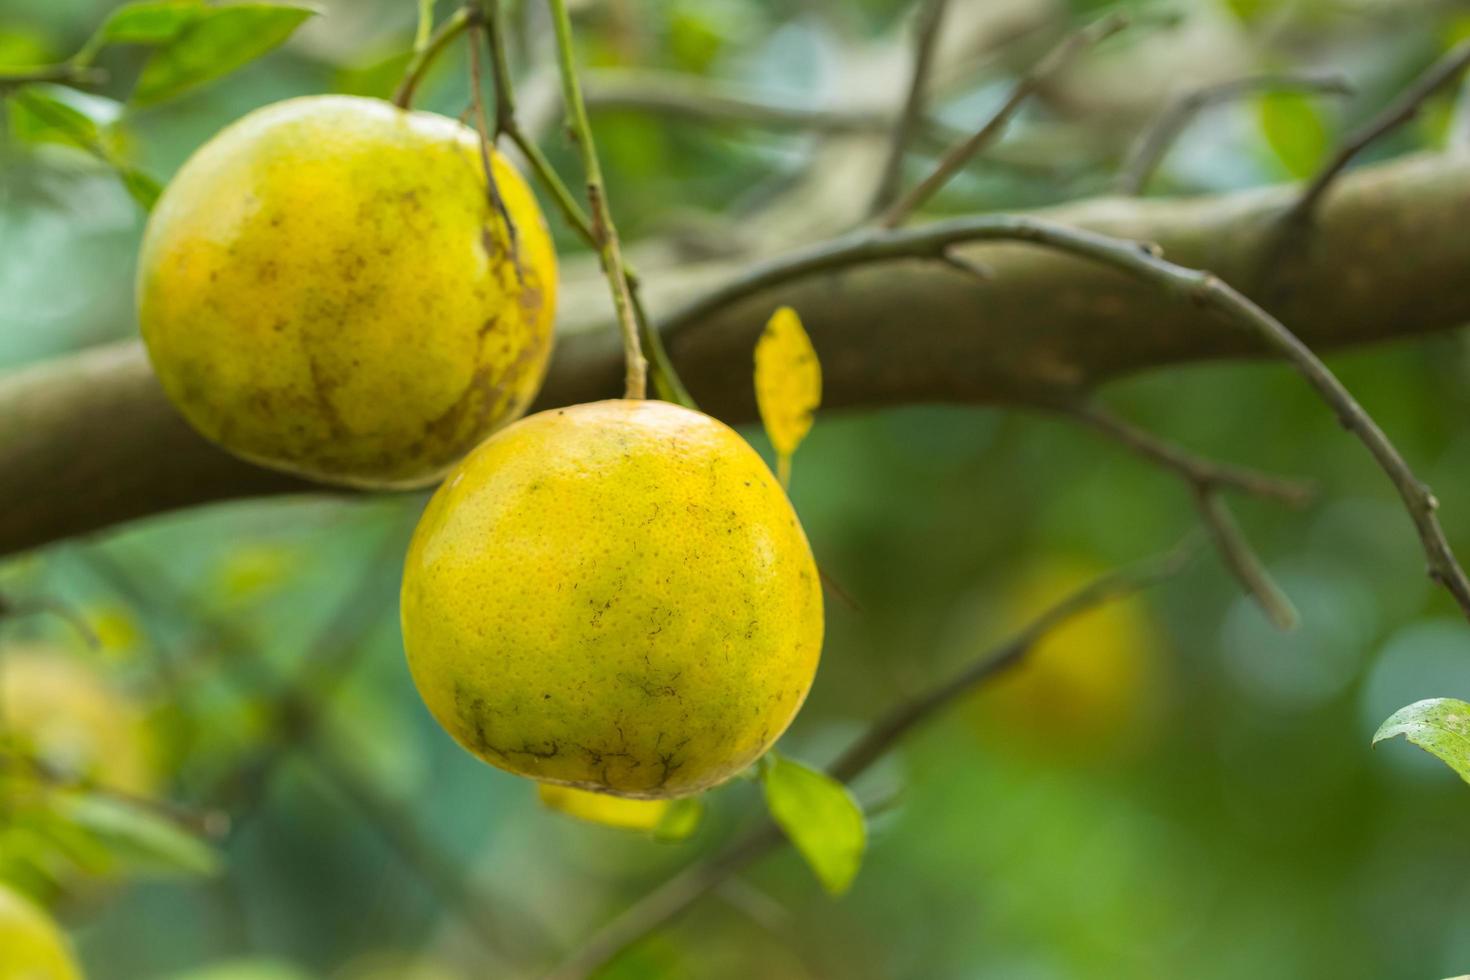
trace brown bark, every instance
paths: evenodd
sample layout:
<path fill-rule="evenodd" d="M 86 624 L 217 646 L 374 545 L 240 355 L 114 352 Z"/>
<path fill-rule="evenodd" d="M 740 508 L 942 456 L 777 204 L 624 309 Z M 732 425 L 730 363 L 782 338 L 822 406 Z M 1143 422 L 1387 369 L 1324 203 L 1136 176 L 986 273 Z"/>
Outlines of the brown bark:
<path fill-rule="evenodd" d="M 1001 404 L 1042 403 L 1151 366 L 1262 354 L 1256 337 L 1109 269 L 1026 245 L 986 244 L 962 252 L 994 272 L 989 283 L 931 260 L 895 261 L 805 277 L 675 326 L 667 338 L 672 356 L 701 407 L 734 423 L 754 417 L 750 361 L 756 334 L 776 305 L 790 304 L 800 311 L 824 364 L 826 405 L 835 408 L 938 401 Z M 1470 157 L 1417 157 L 1347 175 L 1327 195 L 1312 233 L 1270 269 L 1278 220 L 1294 200 L 1292 189 L 1276 188 L 1190 200 L 1096 199 L 1041 212 L 1051 220 L 1159 244 L 1174 263 L 1211 270 L 1273 311 L 1309 345 L 1320 350 L 1453 328 L 1470 319 L 1470 231 Z M 0 378 L 0 553 L 12 552 L 154 513 L 229 498 L 281 492 L 319 492 L 323 489 L 236 460 L 194 435 L 165 402 L 136 341 L 89 350 Z M 563 336 L 538 408 L 613 396 L 622 382 L 617 339 L 612 329 L 588 329 L 603 307 L 575 304 L 563 319 L 583 321 Z M 682 282 L 710 283 L 711 269 L 664 275 L 644 269 L 655 310 L 672 310 L 693 293 Z"/>

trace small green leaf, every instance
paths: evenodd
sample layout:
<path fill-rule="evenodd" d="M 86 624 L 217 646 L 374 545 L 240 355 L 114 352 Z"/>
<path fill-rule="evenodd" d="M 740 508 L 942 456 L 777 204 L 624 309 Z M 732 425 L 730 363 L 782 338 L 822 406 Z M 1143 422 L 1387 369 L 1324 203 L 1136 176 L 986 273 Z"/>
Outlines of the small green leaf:
<path fill-rule="evenodd" d="M 171 41 L 193 22 L 210 11 L 201 0 L 141 0 L 123 6 L 113 11 L 72 60 L 75 64 L 88 65 L 101 49 L 110 44 L 142 44 L 159 45 Z"/>
<path fill-rule="evenodd" d="M 119 167 L 118 174 L 125 188 L 137 204 L 146 212 L 151 211 L 162 192 L 162 186 L 156 180 L 140 171 L 130 167 Z"/>
<path fill-rule="evenodd" d="M 55 797 L 54 810 L 61 817 L 84 831 L 104 848 L 115 861 L 134 870 L 208 875 L 218 872 L 221 862 L 218 854 L 211 846 L 164 817 L 143 808 L 110 797 L 85 793 L 65 793 Z"/>
<path fill-rule="evenodd" d="M 823 773 L 771 751 L 761 769 L 766 804 L 773 818 L 797 848 L 826 890 L 835 897 L 846 891 L 858 872 L 866 845 L 866 827 L 863 813 L 845 786 Z"/>
<path fill-rule="evenodd" d="M 1409 742 L 1438 757 L 1470 784 L 1470 703 L 1454 699 L 1429 699 L 1416 702 L 1398 710 L 1386 720 L 1373 737 L 1373 744 L 1395 736 L 1404 736 Z"/>
<path fill-rule="evenodd" d="M 153 54 L 144 69 L 133 92 L 132 102 L 139 105 L 155 104 L 177 96 L 190 89 L 229 73 L 280 45 L 306 20 L 318 12 L 315 8 L 294 4 L 264 3 L 243 3 L 216 7 L 207 7 L 175 37 Z"/>
<path fill-rule="evenodd" d="M 122 105 L 114 100 L 85 93 L 58 84 L 31 84 L 14 92 L 11 119 L 12 131 L 17 139 L 27 142 L 59 142 L 94 153 L 106 143 L 105 132 L 121 115 Z"/>
<path fill-rule="evenodd" d="M 1259 114 L 1263 136 L 1282 166 L 1294 178 L 1305 178 L 1315 173 L 1322 165 L 1329 147 L 1328 129 L 1318 106 L 1308 95 L 1294 92 L 1273 92 L 1260 97 Z"/>
<path fill-rule="evenodd" d="M 704 811 L 704 805 L 701 796 L 692 796 L 671 801 L 653 832 L 657 839 L 667 841 L 677 841 L 686 839 L 694 833 L 702 819 Z"/>

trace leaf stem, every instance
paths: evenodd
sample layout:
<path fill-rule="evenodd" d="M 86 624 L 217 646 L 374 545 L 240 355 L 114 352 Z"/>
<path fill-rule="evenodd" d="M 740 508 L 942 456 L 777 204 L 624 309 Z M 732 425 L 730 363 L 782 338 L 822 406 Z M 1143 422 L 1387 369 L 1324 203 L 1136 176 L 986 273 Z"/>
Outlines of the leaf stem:
<path fill-rule="evenodd" d="M 647 363 L 643 355 L 635 310 L 617 231 L 613 221 L 590 123 L 587 114 L 576 69 L 570 20 L 564 0 L 547 0 L 553 20 L 568 125 L 581 154 L 592 221 L 592 236 L 609 283 L 624 348 L 625 362 L 625 397 L 639 400 L 647 395 Z"/>
<path fill-rule="evenodd" d="M 409 109 L 419 85 L 430 67 L 450 44 L 469 27 L 472 20 L 478 17 L 474 7 L 468 5 L 460 8 L 443 23 L 421 47 L 416 40 L 414 53 L 402 79 L 392 98 L 392 102 L 400 108 Z M 420 29 L 424 26 L 421 20 Z"/>

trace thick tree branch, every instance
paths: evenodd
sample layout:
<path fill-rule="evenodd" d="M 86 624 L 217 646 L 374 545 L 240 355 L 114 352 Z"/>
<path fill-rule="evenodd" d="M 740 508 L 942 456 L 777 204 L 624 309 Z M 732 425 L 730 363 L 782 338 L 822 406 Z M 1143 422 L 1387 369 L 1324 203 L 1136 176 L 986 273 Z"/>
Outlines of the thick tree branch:
<path fill-rule="evenodd" d="M 1001 645 L 969 663 L 955 675 L 915 697 L 893 707 L 864 732 L 826 771 L 835 779 L 850 784 L 908 734 L 989 679 L 1020 664 L 1042 638 L 1071 619 L 1102 604 L 1143 590 L 1178 573 L 1194 554 L 1194 538 L 1189 538 L 1171 552 L 1104 575 L 1058 602 Z M 785 838 L 772 822 L 764 821 L 711 859 L 691 864 L 631 905 L 547 976 L 546 980 L 579 980 L 588 977 L 628 947 L 668 923 L 709 892 L 782 844 Z"/>
<path fill-rule="evenodd" d="M 755 418 L 748 364 L 756 337 L 775 306 L 788 303 L 800 311 L 824 364 L 826 405 L 837 408 L 931 401 L 995 404 L 1058 404 L 1119 376 L 1162 365 L 1267 353 L 1262 340 L 1117 272 L 1067 256 L 1016 244 L 966 245 L 957 253 L 992 270 L 986 283 L 937 262 L 902 260 L 815 271 L 691 314 L 690 298 L 732 275 L 728 264 L 655 274 L 646 289 L 651 312 L 684 309 L 664 335 L 673 361 L 703 409 L 734 423 Z M 216 500 L 272 493 L 333 491 L 235 460 L 196 436 L 168 405 L 138 344 L 129 342 L 84 351 L 0 378 L 0 552 L 12 552 L 131 519 Z M 1462 284 L 1470 253 L 1461 217 L 1470 211 L 1470 158 L 1417 157 L 1345 175 L 1319 209 L 1312 248 L 1294 265 L 1291 284 L 1269 306 L 1307 344 L 1320 350 L 1453 328 L 1470 320 L 1470 292 Z M 1158 244 L 1180 265 L 1208 267 L 1250 296 L 1266 294 L 1259 274 L 1278 216 L 1297 194 L 1284 187 L 1194 200 L 1099 199 L 1039 213 L 1050 220 Z M 565 288 L 559 347 L 537 409 L 613 396 L 621 388 L 621 353 L 606 327 L 601 280 Z"/>

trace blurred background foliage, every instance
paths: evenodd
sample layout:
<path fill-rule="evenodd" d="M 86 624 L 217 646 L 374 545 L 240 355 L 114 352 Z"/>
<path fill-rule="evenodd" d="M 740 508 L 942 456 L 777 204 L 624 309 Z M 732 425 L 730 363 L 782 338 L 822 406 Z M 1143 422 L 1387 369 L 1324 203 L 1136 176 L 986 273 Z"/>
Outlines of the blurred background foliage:
<path fill-rule="evenodd" d="M 1142 598 L 1094 614 L 1052 637 L 1031 666 L 925 729 L 863 780 L 860 797 L 882 803 L 866 864 L 850 894 L 831 901 L 788 850 L 612 965 L 608 977 L 809 978 L 1438 977 L 1470 971 L 1470 794 L 1447 768 L 1401 744 L 1368 751 L 1376 724 L 1409 700 L 1470 693 L 1465 625 L 1425 578 L 1412 530 L 1386 482 L 1295 375 L 1279 365 L 1215 365 L 1143 376 L 1108 390 L 1110 404 L 1136 421 L 1217 456 L 1321 480 L 1321 498 L 1303 513 L 1241 499 L 1240 517 L 1303 618 L 1295 633 L 1276 633 L 1211 558 Z M 62 601 L 87 621 L 95 646 L 58 618 L 0 623 L 0 689 L 7 739 L 47 762 L 45 772 L 7 766 L 0 781 L 0 876 L 44 903 L 65 924 L 93 978 L 436 980 L 502 974 L 486 946 L 539 963 L 759 813 L 758 790 L 740 781 L 713 794 L 698 832 L 680 843 L 584 824 L 540 807 L 534 787 L 470 759 L 426 715 L 405 670 L 395 616 L 399 562 L 422 496 L 258 500 L 166 516 L 10 560 L 0 566 L 0 594 Z M 823 566 L 855 599 L 829 599 L 829 637 L 815 690 L 782 749 L 819 764 L 896 697 L 944 674 L 1086 575 L 1167 547 L 1194 520 L 1186 492 L 1173 480 L 1064 423 L 1016 412 L 921 406 L 869 415 L 822 414 L 796 462 L 792 493 Z M 1274 93 L 1212 109 L 1188 128 L 1152 185 L 1153 193 L 1217 192 L 1309 174 L 1337 139 L 1470 29 L 1470 6 L 1429 0 L 1179 0 L 1173 26 L 1140 28 L 1098 50 L 1045 90 L 1000 145 L 944 192 L 941 211 L 1023 208 L 1104 191 L 1140 129 L 1180 92 L 1261 70 L 1310 68 L 1345 73 L 1358 90 L 1347 100 Z M 890 113 L 903 96 L 907 43 L 903 0 L 605 0 L 576 8 L 592 94 L 654 69 L 792 108 Z M 656 241 L 679 257 L 761 254 L 817 225 L 822 196 L 863 197 L 846 163 L 883 146 L 884 136 L 711 122 L 625 106 L 596 115 L 615 213 L 635 249 Z M 28 130 L 12 108 L 0 152 L 0 367 L 15 367 L 133 333 L 131 274 L 143 217 L 110 167 Z M 267 102 L 323 90 L 388 95 L 404 67 L 415 13 L 408 0 L 332 0 L 281 49 L 175 101 L 130 111 L 101 135 L 116 158 L 161 182 L 220 126 Z M 1460 335 L 1334 356 L 1332 364 L 1438 492 L 1451 540 L 1470 541 L 1470 361 Z M 998 103 L 1015 75 L 1067 29 L 1104 10 L 1093 0 L 953 0 L 972 50 L 939 86 L 938 120 L 962 129 Z M 0 0 L 0 65 L 51 63 L 78 49 L 114 4 L 92 0 Z M 529 113 L 546 68 L 547 30 L 539 5 L 521 4 L 514 20 Z M 1454 100 L 1445 98 L 1371 153 L 1380 157 L 1444 145 Z M 432 72 L 419 103 L 455 116 L 466 107 L 465 62 L 456 54 Z M 99 59 L 123 96 L 145 53 L 118 47 Z M 548 122 L 542 140 L 563 172 L 575 173 L 571 149 Z"/>

